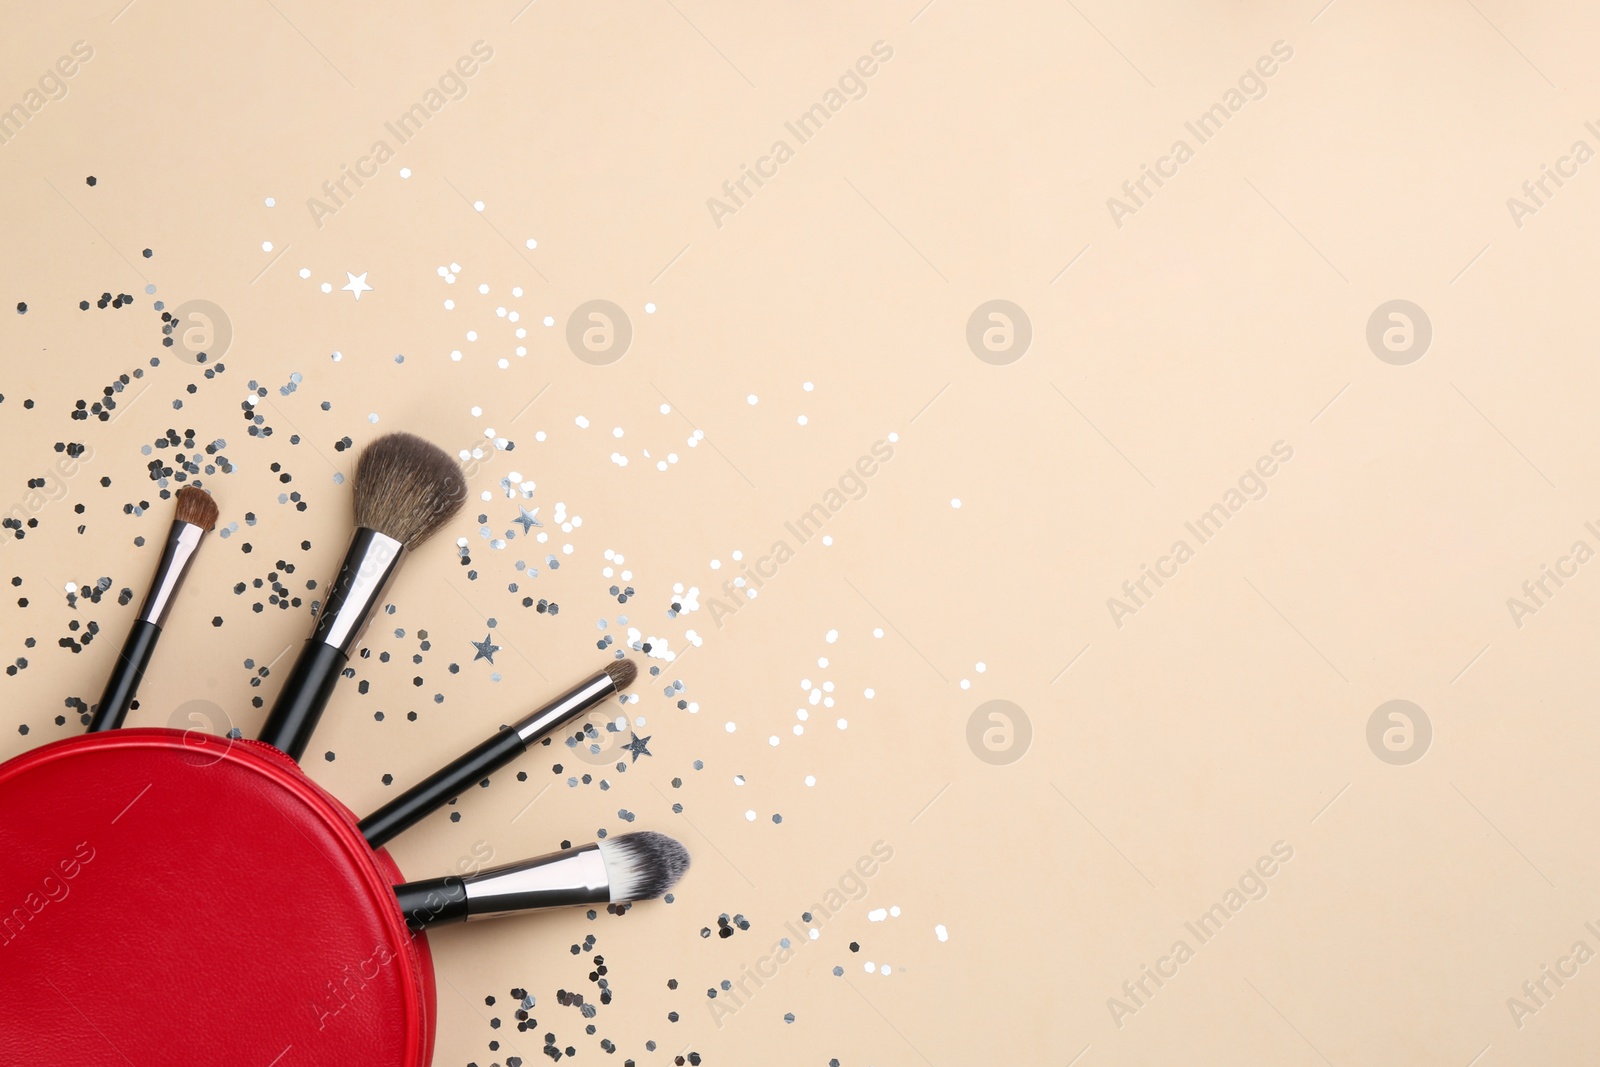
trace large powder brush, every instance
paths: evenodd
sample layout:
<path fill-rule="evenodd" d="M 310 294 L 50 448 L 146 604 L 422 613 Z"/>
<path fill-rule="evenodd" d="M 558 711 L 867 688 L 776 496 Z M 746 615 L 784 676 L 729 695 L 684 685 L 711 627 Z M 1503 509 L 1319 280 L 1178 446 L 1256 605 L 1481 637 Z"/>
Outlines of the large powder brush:
<path fill-rule="evenodd" d="M 465 480 L 457 463 L 438 447 L 414 435 L 395 432 L 372 441 L 360 455 L 354 476 L 353 500 L 356 529 L 340 570 L 328 589 L 310 637 L 280 691 L 259 737 L 298 760 L 302 755 L 357 642 L 382 601 L 405 556 L 444 526 L 459 510 L 465 500 Z"/>

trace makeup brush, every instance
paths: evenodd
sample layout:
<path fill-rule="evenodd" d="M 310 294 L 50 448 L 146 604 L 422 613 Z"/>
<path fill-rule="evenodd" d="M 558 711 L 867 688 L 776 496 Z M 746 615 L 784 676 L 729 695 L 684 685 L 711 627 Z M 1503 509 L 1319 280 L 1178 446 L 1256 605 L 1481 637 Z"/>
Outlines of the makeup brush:
<path fill-rule="evenodd" d="M 690 856 L 679 842 L 658 832 L 640 831 L 466 876 L 452 876 L 395 886 L 396 897 L 413 932 L 441 924 L 559 907 L 624 903 L 660 897 L 670 890 L 690 867 Z"/>
<path fill-rule="evenodd" d="M 214 528 L 219 512 L 218 506 L 208 492 L 196 486 L 186 485 L 176 492 L 175 516 L 149 590 L 122 648 L 90 723 L 89 732 L 111 730 L 121 726 L 131 705 L 174 601 L 205 534 Z"/>
<path fill-rule="evenodd" d="M 637 666 L 629 659 L 611 661 L 606 667 L 523 719 L 488 738 L 360 822 L 360 830 L 375 850 L 474 784 L 517 758 L 548 734 L 560 728 L 597 705 L 626 689 L 637 678 Z"/>
<path fill-rule="evenodd" d="M 461 507 L 465 497 L 465 480 L 457 464 L 442 450 L 419 437 L 405 433 L 393 433 L 375 439 L 364 449 L 355 469 L 353 494 L 355 529 L 349 549 L 318 613 L 311 635 L 279 693 L 259 737 L 298 760 L 303 753 L 354 647 L 383 599 L 405 556 L 447 523 Z"/>

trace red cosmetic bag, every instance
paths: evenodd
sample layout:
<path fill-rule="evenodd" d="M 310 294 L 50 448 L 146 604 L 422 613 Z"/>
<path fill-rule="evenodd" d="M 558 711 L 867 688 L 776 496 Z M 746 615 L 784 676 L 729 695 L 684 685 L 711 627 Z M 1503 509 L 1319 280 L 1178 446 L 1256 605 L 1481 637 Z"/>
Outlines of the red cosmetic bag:
<path fill-rule="evenodd" d="M 405 880 L 387 853 L 367 846 L 351 813 L 278 750 L 258 742 L 163 729 L 123 729 L 61 740 L 0 764 L 0 1063 L 70 1065 L 216 1065 L 220 1067 L 427 1067 L 436 1030 L 434 980 L 426 939 L 410 934 L 390 886 Z"/>

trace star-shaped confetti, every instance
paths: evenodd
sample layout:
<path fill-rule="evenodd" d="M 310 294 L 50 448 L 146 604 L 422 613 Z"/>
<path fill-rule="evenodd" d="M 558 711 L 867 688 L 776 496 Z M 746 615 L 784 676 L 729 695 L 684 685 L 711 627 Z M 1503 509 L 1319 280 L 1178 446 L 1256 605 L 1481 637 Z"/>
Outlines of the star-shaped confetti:
<path fill-rule="evenodd" d="M 358 302 L 363 292 L 373 291 L 373 287 L 367 284 L 368 272 L 364 272 L 358 276 L 347 271 L 348 284 L 340 290 L 352 292 Z"/>
<path fill-rule="evenodd" d="M 631 743 L 621 746 L 621 750 L 632 752 L 632 762 L 636 762 L 640 755 L 650 756 L 654 755 L 646 747 L 653 735 L 640 739 L 637 734 L 630 731 Z"/>
<path fill-rule="evenodd" d="M 525 536 L 532 527 L 542 527 L 542 523 L 538 522 L 536 518 L 537 512 L 541 509 L 535 508 L 530 511 L 518 504 L 520 515 L 512 521 L 522 526 Z"/>
<path fill-rule="evenodd" d="M 487 634 L 483 642 L 470 642 L 476 650 L 473 662 L 479 659 L 486 659 L 493 665 L 493 654 L 501 649 L 492 643 L 492 634 Z"/>

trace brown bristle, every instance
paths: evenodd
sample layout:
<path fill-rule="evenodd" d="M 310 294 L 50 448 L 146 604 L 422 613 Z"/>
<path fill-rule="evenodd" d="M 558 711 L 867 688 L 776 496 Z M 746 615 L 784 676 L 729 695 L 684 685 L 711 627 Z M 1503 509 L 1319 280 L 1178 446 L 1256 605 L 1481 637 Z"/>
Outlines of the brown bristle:
<path fill-rule="evenodd" d="M 196 486 L 188 485 L 177 491 L 176 499 L 175 521 L 199 526 L 205 531 L 213 530 L 219 515 L 219 507 L 208 492 Z"/>
<path fill-rule="evenodd" d="M 437 531 L 458 512 L 465 500 L 465 479 L 457 463 L 441 449 L 416 435 L 400 432 L 379 437 L 367 445 L 359 458 L 354 476 L 354 508 L 356 524 L 401 541 L 408 549 L 416 547 Z"/>
<path fill-rule="evenodd" d="M 605 673 L 609 675 L 616 690 L 620 692 L 627 689 L 636 679 L 639 670 L 632 660 L 624 658 L 609 663 L 604 669 Z"/>

